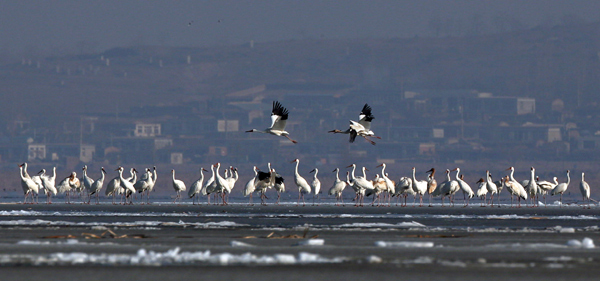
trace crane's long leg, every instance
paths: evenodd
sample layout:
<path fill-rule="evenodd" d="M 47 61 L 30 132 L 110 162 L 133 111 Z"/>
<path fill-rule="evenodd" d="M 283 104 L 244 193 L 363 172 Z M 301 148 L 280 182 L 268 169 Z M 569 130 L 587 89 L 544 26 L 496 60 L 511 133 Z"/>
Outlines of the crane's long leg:
<path fill-rule="evenodd" d="M 292 143 L 297 144 L 297 141 L 296 141 L 292 139 L 287 135 L 284 135 L 285 137 L 289 139 Z"/>

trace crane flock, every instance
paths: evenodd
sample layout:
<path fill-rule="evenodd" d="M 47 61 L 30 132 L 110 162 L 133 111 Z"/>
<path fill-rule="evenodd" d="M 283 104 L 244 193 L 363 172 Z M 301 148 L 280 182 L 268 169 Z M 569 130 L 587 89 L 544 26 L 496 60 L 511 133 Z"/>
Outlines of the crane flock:
<path fill-rule="evenodd" d="M 508 167 L 509 174 L 494 183 L 490 172 L 486 171 L 485 176 L 474 183 L 478 188 L 476 193 L 460 173 L 460 168 L 446 169 L 446 180 L 438 184 L 434 178 L 435 168 L 426 171 L 427 180 L 418 179 L 416 168 L 411 169 L 411 177 L 404 176 L 395 181 L 390 178 L 384 163 L 376 167 L 382 167 L 381 172 L 369 179 L 367 175 L 368 167 L 361 167 L 362 175 L 355 176 L 356 164 L 348 165 L 345 180 L 339 177 L 340 168 L 335 168 L 332 172 L 336 174 L 333 183 L 326 194 L 335 197 L 335 206 L 344 205 L 342 193 L 349 186 L 354 193 L 355 206 L 364 206 L 364 197 L 373 196 L 371 206 L 391 206 L 392 198 L 396 199 L 396 206 L 403 199 L 401 206 L 407 207 L 407 196 L 413 195 L 413 206 L 423 207 L 423 197 L 426 193 L 430 198 L 439 197 L 444 208 L 444 198 L 449 197 L 450 206 L 454 206 L 455 195 L 461 190 L 464 198 L 463 207 L 469 206 L 470 200 L 477 195 L 481 200 L 481 206 L 494 206 L 494 195 L 497 199 L 497 206 L 500 207 L 499 195 L 505 186 L 511 198 L 510 207 L 521 207 L 521 200 L 525 201 L 529 207 L 539 207 L 540 196 L 544 197 L 548 194 L 553 196 L 560 195 L 560 206 L 563 206 L 563 196 L 570 184 L 570 171 L 566 172 L 566 182 L 559 183 L 556 176 L 552 182 L 540 180 L 535 174 L 535 168 L 531 167 L 529 180 L 517 181 L 514 177 L 515 167 Z M 79 194 L 84 204 L 90 204 L 92 195 L 96 197 L 95 203 L 100 204 L 99 195 L 103 187 L 106 172 L 102 166 L 100 170 L 100 177 L 95 181 L 87 175 L 87 166 L 83 167 L 82 179 L 78 179 L 75 171 L 55 185 L 56 172 L 54 167 L 52 177 L 43 169 L 35 176 L 30 176 L 27 171 L 27 162 L 18 166 L 24 198 L 23 203 L 37 203 L 39 194 L 44 193 L 47 197 L 47 204 L 53 203 L 51 197 L 60 194 L 65 194 L 65 203 L 71 203 L 70 199 L 73 194 Z M 219 173 L 221 163 L 211 165 L 211 177 L 204 182 L 204 173 L 209 171 L 200 166 L 200 177 L 192 183 L 187 194 L 193 205 L 200 204 L 200 196 L 206 196 L 209 204 L 212 195 L 215 199 L 214 204 L 228 205 L 228 197 L 232 193 L 239 177 L 237 169 L 231 166 L 225 169 L 224 176 Z M 141 197 L 141 204 L 150 204 L 149 195 L 154 188 L 157 177 L 156 167 L 146 169 L 145 175 L 138 179 L 134 167 L 130 171 L 130 178 L 123 178 L 124 167 L 119 167 L 115 170 L 118 175 L 106 184 L 105 195 L 114 204 L 116 196 L 121 196 L 120 204 L 133 204 L 133 195 L 146 193 L 146 201 Z M 260 192 L 261 204 L 267 205 L 267 191 L 273 189 L 279 194 L 275 204 L 279 204 L 281 193 L 285 192 L 284 178 L 268 163 L 268 172 L 263 172 L 257 166 L 253 167 L 254 176 L 246 183 L 240 195 L 249 198 L 249 205 L 252 205 L 252 195 Z M 318 168 L 313 169 L 307 174 L 314 173 L 310 182 L 300 174 L 300 159 L 294 159 L 294 183 L 298 190 L 297 205 L 306 206 L 304 195 L 313 194 L 313 206 L 321 191 L 321 181 L 318 177 Z M 173 187 L 175 192 L 173 203 L 182 204 L 181 193 L 186 191 L 186 184 L 181 180 L 175 178 L 175 170 L 171 170 Z M 590 188 L 582 172 L 580 188 L 585 208 L 590 208 L 592 199 L 590 195 Z M 451 173 L 455 171 L 455 179 L 451 179 Z M 419 197 L 418 206 L 415 200 Z M 486 194 L 490 194 L 489 201 Z"/>
<path fill-rule="evenodd" d="M 560 206 L 563 206 L 563 196 L 570 183 L 570 171 L 566 172 L 567 181 L 559 184 L 555 176 L 552 181 L 541 181 L 535 174 L 535 169 L 531 166 L 529 179 L 519 182 L 514 177 L 515 167 L 508 167 L 509 174 L 494 182 L 489 171 L 475 183 L 479 189 L 475 192 L 460 173 L 460 168 L 446 169 L 446 180 L 438 184 L 435 178 L 436 168 L 426 171 L 427 179 L 418 179 L 416 168 L 412 167 L 412 177 L 403 176 L 394 181 L 386 171 L 386 163 L 381 163 L 381 173 L 368 179 L 367 175 L 368 167 L 362 167 L 362 175 L 355 176 L 356 164 L 351 164 L 345 168 L 353 168 L 346 172 L 346 179 L 340 179 L 340 168 L 334 168 L 335 178 L 327 193 L 331 196 L 335 196 L 337 206 L 344 205 L 342 194 L 346 187 L 350 186 L 354 193 L 355 206 L 364 206 L 364 197 L 374 197 L 370 205 L 390 206 L 392 198 L 396 198 L 396 206 L 403 199 L 401 206 L 406 207 L 408 195 L 414 196 L 413 205 L 416 205 L 416 198 L 419 197 L 419 207 L 423 207 L 423 195 L 428 194 L 430 207 L 432 198 L 440 196 L 443 208 L 445 197 L 449 198 L 450 205 L 454 207 L 454 198 L 457 192 L 462 190 L 465 207 L 469 205 L 471 199 L 476 195 L 482 200 L 481 206 L 494 206 L 494 195 L 497 199 L 497 206 L 500 206 L 499 195 L 505 186 L 510 195 L 512 208 L 516 197 L 517 207 L 521 207 L 521 200 L 525 200 L 530 207 L 539 206 L 539 195 L 543 196 L 546 206 L 546 195 L 560 195 Z M 44 193 L 48 204 L 52 204 L 52 196 L 65 193 L 65 202 L 70 204 L 72 194 L 79 194 L 83 203 L 90 204 L 94 194 L 96 204 L 100 204 L 99 195 L 104 184 L 106 172 L 102 166 L 100 170 L 100 177 L 95 180 L 88 176 L 88 167 L 83 165 L 81 178 L 73 171 L 56 185 L 56 168 L 53 168 L 53 175 L 47 175 L 44 168 L 36 175 L 30 176 L 27 171 L 27 162 L 19 165 L 21 184 L 25 205 L 31 197 L 30 203 L 37 203 L 39 194 Z M 233 191 L 239 177 L 237 168 L 231 166 L 224 169 L 224 176 L 219 173 L 221 162 L 210 165 L 211 176 L 204 182 L 204 173 L 209 171 L 200 166 L 200 177 L 191 184 L 187 194 L 193 205 L 200 204 L 200 196 L 206 196 L 209 205 L 210 198 L 214 196 L 214 204 L 228 205 L 229 196 Z M 141 204 L 150 204 L 150 195 L 157 181 L 157 172 L 156 167 L 146 169 L 143 175 L 138 180 L 136 168 L 131 168 L 129 178 L 124 177 L 124 166 L 115 169 L 118 175 L 106 183 L 105 196 L 112 197 L 112 203 L 117 205 L 116 196 L 120 197 L 119 204 L 133 204 L 133 199 L 139 192 Z M 251 196 L 259 192 L 262 205 L 266 205 L 267 191 L 273 188 L 277 193 L 276 205 L 280 203 L 281 194 L 286 191 L 284 178 L 271 167 L 271 163 L 267 163 L 268 170 L 263 171 L 254 165 L 253 169 L 254 175 L 245 185 L 241 193 L 245 197 L 249 197 L 249 205 L 253 205 Z M 328 132 L 349 135 L 349 142 L 354 142 L 357 136 L 363 137 L 366 141 L 374 145 L 372 138 L 382 139 L 371 130 L 371 123 L 375 118 L 369 105 L 365 104 L 359 114 L 358 121 L 351 120 L 348 128 L 343 131 L 336 129 Z M 313 194 L 313 205 L 318 201 L 321 190 L 321 182 L 318 177 L 318 168 L 312 168 L 313 178 L 310 183 L 300 173 L 300 159 L 295 159 L 290 162 L 295 163 L 294 176 L 294 183 L 298 189 L 298 198 L 297 205 L 306 205 L 304 195 Z M 271 126 L 263 130 L 252 129 L 245 132 L 257 132 L 284 137 L 296 144 L 285 129 L 290 112 L 279 101 L 273 101 L 271 116 Z M 183 181 L 175 178 L 175 170 L 171 170 L 173 187 L 175 192 L 173 203 L 182 203 L 181 193 L 187 190 L 186 185 Z M 580 189 L 584 203 L 590 209 L 590 188 L 582 173 Z M 455 171 L 455 179 L 451 179 L 450 173 Z M 142 200 L 145 192 L 147 201 Z M 486 199 L 489 192 L 490 200 Z"/>

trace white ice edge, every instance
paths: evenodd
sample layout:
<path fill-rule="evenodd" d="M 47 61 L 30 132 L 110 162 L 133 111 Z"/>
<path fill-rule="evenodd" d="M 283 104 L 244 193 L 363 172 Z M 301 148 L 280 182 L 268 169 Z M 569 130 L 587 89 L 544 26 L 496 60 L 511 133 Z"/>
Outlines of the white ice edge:
<path fill-rule="evenodd" d="M 24 220 L 0 221 L 0 226 L 103 226 L 107 227 L 112 226 L 191 226 L 201 228 L 213 228 L 232 227 L 249 226 L 246 224 L 240 224 L 229 221 L 198 223 L 192 222 L 192 223 L 180 221 L 178 222 L 150 221 L 117 222 L 80 222 L 54 221 L 37 219 L 35 220 Z"/>
<path fill-rule="evenodd" d="M 0 265 L 19 264 L 42 265 L 130 265 L 151 266 L 174 265 L 197 264 L 230 265 L 278 265 L 311 264 L 342 263 L 350 259 L 342 257 L 327 258 L 317 254 L 301 252 L 296 255 L 288 254 L 258 255 L 250 253 L 238 254 L 223 253 L 213 254 L 209 251 L 189 252 L 181 252 L 179 247 L 164 252 L 156 252 L 143 249 L 138 250 L 136 254 L 90 254 L 77 252 L 67 253 L 62 252 L 45 255 L 0 255 Z"/>
<path fill-rule="evenodd" d="M 300 246 L 322 246 L 325 244 L 325 240 L 323 239 L 306 239 L 300 241 L 295 245 Z"/>
<path fill-rule="evenodd" d="M 417 219 L 421 218 L 442 219 L 521 219 L 537 219 L 542 218 L 552 220 L 600 220 L 600 216 L 582 215 L 573 216 L 555 215 L 551 216 L 517 215 L 457 215 L 423 214 L 393 214 L 389 213 L 383 214 L 284 214 L 268 213 L 264 214 L 252 213 L 217 213 L 187 212 L 170 213 L 162 212 L 115 212 L 93 211 L 88 212 L 76 211 L 34 211 L 12 210 L 10 211 L 0 211 L 0 217 L 5 216 L 21 216 L 25 217 L 29 216 L 68 217 L 72 216 L 83 217 L 213 217 L 236 218 L 245 218 L 249 217 L 258 218 L 361 218 L 370 219 L 375 218 L 388 219 L 392 218 L 401 219 Z"/>
<path fill-rule="evenodd" d="M 434 247 L 434 242 L 428 242 L 430 241 L 424 242 L 402 241 L 376 241 L 374 246 L 381 247 L 394 247 L 415 248 L 429 248 Z"/>
<path fill-rule="evenodd" d="M 374 228 L 372 227 L 381 228 L 381 227 L 388 228 L 407 228 L 422 227 L 422 228 L 426 227 L 426 226 L 420 223 L 413 221 L 411 222 L 403 222 L 394 224 L 386 223 L 355 223 L 343 224 L 335 226 L 335 227 L 346 228 Z"/>

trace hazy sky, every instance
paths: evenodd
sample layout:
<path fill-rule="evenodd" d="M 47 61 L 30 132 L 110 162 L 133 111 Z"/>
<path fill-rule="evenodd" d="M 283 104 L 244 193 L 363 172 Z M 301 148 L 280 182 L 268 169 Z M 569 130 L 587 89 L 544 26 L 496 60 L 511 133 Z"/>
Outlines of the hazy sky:
<path fill-rule="evenodd" d="M 236 44 L 253 40 L 257 42 L 307 38 L 337 38 L 431 36 L 428 22 L 434 17 L 467 21 L 477 15 L 489 22 L 499 15 L 507 15 L 518 19 L 528 26 L 536 25 L 549 19 L 560 19 L 564 14 L 574 15 L 586 21 L 596 21 L 600 19 L 600 0 L 440 0 L 388 1 L 383 0 L 289 1 L 234 1 L 230 0 L 208 1 L 149 1 L 106 0 L 98 1 L 68 0 L 44 1 L 18 0 L 0 0 L 0 53 L 17 55 L 30 53 L 49 54 L 100 51 L 117 46 L 147 45 L 188 46 L 202 46 L 220 44 Z"/>

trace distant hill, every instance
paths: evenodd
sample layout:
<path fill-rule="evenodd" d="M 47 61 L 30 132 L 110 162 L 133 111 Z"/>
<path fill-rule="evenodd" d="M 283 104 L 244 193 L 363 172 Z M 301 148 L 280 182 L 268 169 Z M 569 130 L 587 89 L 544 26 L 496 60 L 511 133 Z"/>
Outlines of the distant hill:
<path fill-rule="evenodd" d="M 409 89 L 471 89 L 509 96 L 530 96 L 541 100 L 564 99 L 566 107 L 571 108 L 583 103 L 594 105 L 598 103 L 600 88 L 600 22 L 582 25 L 564 26 L 474 37 L 342 40 L 301 40 L 205 48 L 173 48 L 146 46 L 113 49 L 97 54 L 36 59 L 25 57 L 20 61 L 0 66 L 0 89 L 3 99 L 0 105 L 0 115 L 6 124 L 16 120 L 30 120 L 47 121 L 49 116 L 56 118 L 71 118 L 80 114 L 117 114 L 129 111 L 130 106 L 145 105 L 176 105 L 190 101 L 223 98 L 225 94 L 264 84 L 291 84 L 347 85 L 358 88 L 399 92 Z"/>

